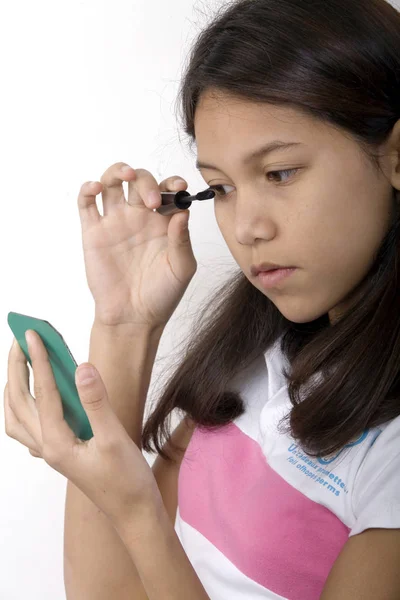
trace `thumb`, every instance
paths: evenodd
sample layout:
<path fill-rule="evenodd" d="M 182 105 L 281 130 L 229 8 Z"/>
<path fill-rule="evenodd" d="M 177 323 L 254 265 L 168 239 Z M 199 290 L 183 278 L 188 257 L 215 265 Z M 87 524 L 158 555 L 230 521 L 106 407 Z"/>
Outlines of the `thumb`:
<path fill-rule="evenodd" d="M 119 436 L 121 424 L 111 406 L 105 385 L 97 369 L 90 363 L 83 363 L 76 369 L 75 376 L 76 384 L 81 401 L 90 423 L 93 433 L 96 438 L 96 442 L 100 443 L 115 436 Z"/>
<path fill-rule="evenodd" d="M 190 237 L 188 224 L 189 224 L 190 213 L 187 209 L 178 212 L 171 217 L 168 227 L 168 250 L 169 260 L 174 273 L 180 281 L 185 282 L 195 274 L 197 266 L 197 262 L 194 255 Z"/>

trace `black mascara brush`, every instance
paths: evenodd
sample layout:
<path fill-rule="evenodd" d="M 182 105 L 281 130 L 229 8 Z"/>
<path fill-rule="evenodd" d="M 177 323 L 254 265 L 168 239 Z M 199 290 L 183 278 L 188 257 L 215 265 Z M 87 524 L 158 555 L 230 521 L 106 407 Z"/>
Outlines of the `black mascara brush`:
<path fill-rule="evenodd" d="M 177 192 L 161 192 L 162 203 L 160 207 L 154 210 L 165 216 L 169 216 L 181 210 L 184 210 L 190 207 L 193 201 L 200 201 L 214 198 L 215 192 L 209 188 L 193 196 L 184 190 Z"/>

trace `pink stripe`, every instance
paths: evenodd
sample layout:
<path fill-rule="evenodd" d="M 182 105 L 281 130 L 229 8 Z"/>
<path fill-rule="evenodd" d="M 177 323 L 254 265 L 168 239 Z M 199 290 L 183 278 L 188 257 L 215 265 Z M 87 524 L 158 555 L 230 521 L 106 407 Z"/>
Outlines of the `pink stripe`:
<path fill-rule="evenodd" d="M 350 530 L 327 508 L 309 499 L 287 482 L 269 466 L 258 443 L 243 433 L 236 425 L 231 423 L 220 431 L 206 432 L 197 428 L 193 434 L 181 464 L 178 488 L 178 499 L 181 518 L 202 534 L 217 548 L 244 574 L 261 585 L 279 595 L 295 600 L 317 600 L 320 596 L 329 572 L 347 539 Z"/>

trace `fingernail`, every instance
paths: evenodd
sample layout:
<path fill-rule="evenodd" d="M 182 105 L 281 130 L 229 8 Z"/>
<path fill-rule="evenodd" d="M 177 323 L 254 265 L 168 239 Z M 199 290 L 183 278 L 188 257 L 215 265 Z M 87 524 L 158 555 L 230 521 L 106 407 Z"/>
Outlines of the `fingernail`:
<path fill-rule="evenodd" d="M 174 185 L 178 185 L 182 184 L 186 185 L 186 182 L 182 179 L 177 179 L 174 181 Z"/>
<path fill-rule="evenodd" d="M 132 169 L 130 166 L 126 165 L 120 169 L 122 170 L 120 171 L 125 172 L 129 170 Z"/>
<path fill-rule="evenodd" d="M 148 197 L 147 197 L 149 205 L 153 207 L 158 206 L 161 197 L 159 192 L 157 192 L 153 190 L 154 191 L 149 192 Z"/>
<path fill-rule="evenodd" d="M 91 383 L 94 380 L 96 376 L 96 372 L 93 368 L 89 367 L 83 367 L 77 370 L 77 377 L 78 383 L 83 384 Z"/>

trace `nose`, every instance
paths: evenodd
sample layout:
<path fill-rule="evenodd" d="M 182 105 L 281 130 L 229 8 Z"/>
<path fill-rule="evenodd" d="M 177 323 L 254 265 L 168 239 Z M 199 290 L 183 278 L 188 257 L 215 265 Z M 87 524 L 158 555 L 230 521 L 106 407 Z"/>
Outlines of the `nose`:
<path fill-rule="evenodd" d="M 277 225 L 272 215 L 271 211 L 268 210 L 265 194 L 253 192 L 241 196 L 237 195 L 234 208 L 235 212 L 235 217 L 234 230 L 236 238 L 239 244 L 248 245 L 254 245 L 254 241 L 257 239 L 271 240 L 276 235 Z"/>

